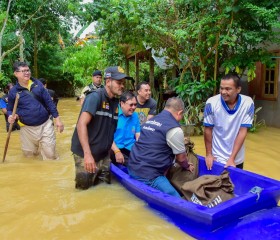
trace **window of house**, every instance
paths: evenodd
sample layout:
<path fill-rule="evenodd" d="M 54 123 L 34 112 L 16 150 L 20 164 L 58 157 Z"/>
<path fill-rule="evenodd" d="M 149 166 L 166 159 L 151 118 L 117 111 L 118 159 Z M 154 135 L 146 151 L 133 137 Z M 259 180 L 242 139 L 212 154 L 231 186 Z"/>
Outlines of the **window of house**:
<path fill-rule="evenodd" d="M 277 100 L 278 91 L 279 77 L 279 65 L 280 51 L 274 51 L 272 60 L 276 62 L 275 63 L 273 67 L 269 67 L 265 65 L 260 63 L 261 62 L 256 63 L 256 78 L 252 81 L 249 82 L 249 95 L 251 96 L 255 96 L 256 99 L 263 100 Z"/>

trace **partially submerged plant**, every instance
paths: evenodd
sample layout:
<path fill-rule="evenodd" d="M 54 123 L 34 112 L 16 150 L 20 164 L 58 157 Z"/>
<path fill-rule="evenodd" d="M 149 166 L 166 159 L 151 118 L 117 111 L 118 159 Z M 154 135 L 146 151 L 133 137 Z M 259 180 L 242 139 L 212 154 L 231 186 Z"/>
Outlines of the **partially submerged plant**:
<path fill-rule="evenodd" d="M 195 125 L 202 122 L 203 118 L 203 111 L 205 103 L 201 103 L 197 105 L 191 105 L 190 103 L 185 107 L 184 116 L 184 120 L 185 124 L 195 124 Z"/>
<path fill-rule="evenodd" d="M 249 132 L 255 132 L 260 128 L 264 126 L 264 127 L 266 126 L 265 121 L 266 120 L 262 119 L 258 121 L 257 118 L 257 113 L 263 108 L 261 107 L 257 107 L 259 108 L 255 109 L 253 123 L 252 122 L 252 126 L 249 130 Z"/>
<path fill-rule="evenodd" d="M 203 116 L 203 111 L 205 104 L 204 102 L 196 105 L 193 105 L 191 104 L 189 98 L 188 100 L 188 104 L 185 108 L 184 115 L 184 125 L 189 126 L 187 125 L 191 125 L 194 126 L 194 130 L 193 130 L 195 135 L 201 135 L 203 132 L 202 126 Z"/>

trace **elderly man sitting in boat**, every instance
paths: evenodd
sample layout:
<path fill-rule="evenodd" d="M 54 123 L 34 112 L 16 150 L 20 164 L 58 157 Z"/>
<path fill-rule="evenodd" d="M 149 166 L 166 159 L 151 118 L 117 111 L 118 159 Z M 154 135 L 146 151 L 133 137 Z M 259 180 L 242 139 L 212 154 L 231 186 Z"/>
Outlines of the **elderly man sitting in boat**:
<path fill-rule="evenodd" d="M 167 100 L 164 110 L 156 116 L 150 119 L 144 124 L 142 125 L 141 134 L 137 142 L 133 146 L 129 157 L 128 166 L 128 171 L 131 177 L 143 182 L 148 185 L 173 196 L 180 197 L 180 195 L 165 176 L 165 174 L 172 164 L 175 159 L 183 168 L 192 172 L 194 171 L 194 166 L 190 163 L 188 163 L 184 141 L 184 135 L 179 123 L 183 116 L 184 104 L 180 98 L 174 97 Z"/>
<path fill-rule="evenodd" d="M 114 134 L 114 140 L 111 149 L 110 153 L 110 157 L 113 163 L 119 163 L 127 165 L 128 158 L 130 154 L 131 149 L 134 144 L 138 139 L 140 135 L 140 123 L 138 115 L 135 111 L 137 103 L 136 96 L 131 91 L 126 91 L 121 95 L 120 100 L 118 118 L 117 128 Z"/>

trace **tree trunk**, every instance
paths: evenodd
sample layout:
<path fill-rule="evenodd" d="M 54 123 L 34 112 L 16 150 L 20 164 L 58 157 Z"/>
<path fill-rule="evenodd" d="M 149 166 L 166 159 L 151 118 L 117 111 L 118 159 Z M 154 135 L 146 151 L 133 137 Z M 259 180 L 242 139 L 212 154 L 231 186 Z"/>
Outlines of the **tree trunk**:
<path fill-rule="evenodd" d="M 42 7 L 48 0 L 44 0 L 43 2 L 35 12 L 31 15 L 29 17 L 25 22 L 25 23 L 21 29 L 20 28 L 19 42 L 13 47 L 6 51 L 2 53 L 2 40 L 6 26 L 7 21 L 9 16 L 9 12 L 11 3 L 13 0 L 9 0 L 8 3 L 5 20 L 4 18 L 3 23 L 3 25 L 0 34 L 0 74 L 2 69 L 2 64 L 5 57 L 9 54 L 15 50 L 19 47 L 20 48 L 19 53 L 20 57 L 20 61 L 24 61 L 24 53 L 23 55 L 24 47 L 24 39 L 22 34 L 26 27 L 33 18 Z"/>
<path fill-rule="evenodd" d="M 19 36 L 20 46 L 19 51 L 20 61 L 23 62 L 24 62 L 24 55 L 23 50 L 24 52 L 24 40 L 21 29 L 20 32 Z"/>
<path fill-rule="evenodd" d="M 34 27 L 34 52 L 33 59 L 34 63 L 33 70 L 34 74 L 33 74 L 35 78 L 38 78 L 38 41 L 37 28 L 37 24 L 35 24 Z"/>
<path fill-rule="evenodd" d="M 8 1 L 8 5 L 7 7 L 5 19 L 3 19 L 3 24 L 0 34 L 0 75 L 1 73 L 2 69 L 2 65 L 5 55 L 3 54 L 2 56 L 2 41 L 4 34 L 4 33 L 6 26 L 8 20 L 10 7 L 12 0 L 10 0 Z"/>
<path fill-rule="evenodd" d="M 219 50 L 218 50 L 220 34 L 219 34 L 217 35 L 216 36 L 216 46 L 215 59 L 214 74 L 214 81 L 218 80 L 217 79 L 218 67 L 218 61 L 219 53 L 218 55 L 219 51 L 218 53 Z M 217 90 L 216 84 L 213 91 L 213 95 L 215 95 Z"/>
<path fill-rule="evenodd" d="M 129 60 L 126 56 L 125 61 L 125 72 L 127 76 L 130 76 L 129 64 Z M 126 81 L 126 89 L 128 89 L 135 90 L 134 81 Z"/>
<path fill-rule="evenodd" d="M 130 75 L 129 72 L 129 60 L 126 56 L 125 63 L 125 71 L 126 75 L 130 76 L 128 75 Z"/>
<path fill-rule="evenodd" d="M 174 80 L 177 76 L 177 68 L 175 64 L 172 69 L 172 80 Z"/>
<path fill-rule="evenodd" d="M 139 62 L 138 53 L 136 53 L 135 56 L 135 61 L 136 73 L 135 80 L 135 84 L 136 86 L 139 82 Z"/>
<path fill-rule="evenodd" d="M 151 89 L 154 89 L 154 60 L 151 53 L 151 49 L 149 52 L 150 53 L 149 56 L 149 64 L 150 70 L 149 77 L 149 81 Z"/>

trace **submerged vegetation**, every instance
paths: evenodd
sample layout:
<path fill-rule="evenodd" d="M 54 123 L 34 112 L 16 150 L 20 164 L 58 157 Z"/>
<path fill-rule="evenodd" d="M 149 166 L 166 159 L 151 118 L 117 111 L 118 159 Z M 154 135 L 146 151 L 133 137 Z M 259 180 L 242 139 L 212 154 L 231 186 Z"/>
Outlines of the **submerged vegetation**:
<path fill-rule="evenodd" d="M 249 130 L 249 132 L 253 133 L 257 132 L 260 128 L 265 127 L 266 127 L 266 124 L 264 119 L 259 120 L 258 118 L 258 114 L 262 109 L 262 107 L 255 107 L 254 116 L 252 126 Z M 254 95 L 253 100 L 255 100 L 255 96 Z"/>

